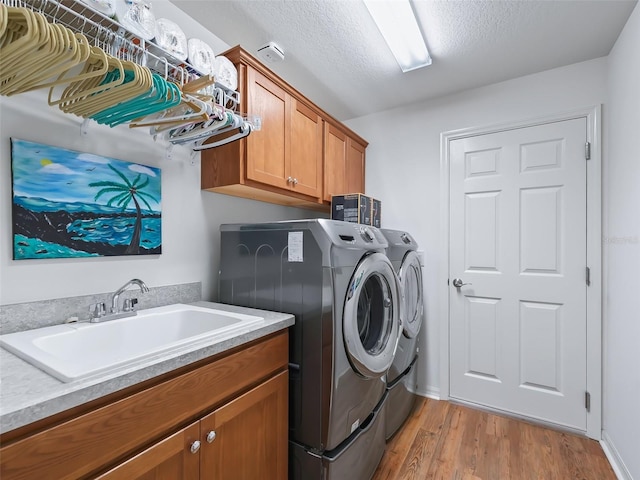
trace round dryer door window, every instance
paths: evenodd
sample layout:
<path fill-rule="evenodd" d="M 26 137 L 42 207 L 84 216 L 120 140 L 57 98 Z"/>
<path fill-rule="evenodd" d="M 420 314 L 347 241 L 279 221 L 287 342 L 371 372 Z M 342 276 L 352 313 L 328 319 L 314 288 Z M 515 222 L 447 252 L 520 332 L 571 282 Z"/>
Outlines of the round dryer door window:
<path fill-rule="evenodd" d="M 384 375 L 392 364 L 400 333 L 399 308 L 400 297 L 393 268 L 387 257 L 379 253 L 374 253 L 365 257 L 358 266 L 351 280 L 345 302 L 343 322 L 343 331 L 346 351 L 354 370 L 364 377 L 375 378 Z"/>
<path fill-rule="evenodd" d="M 403 295 L 402 323 L 403 327 L 403 334 L 409 338 L 413 338 L 417 336 L 421 328 L 423 312 L 423 294 L 422 271 L 419 257 L 415 251 L 410 251 L 405 255 L 399 273 L 399 277 Z"/>

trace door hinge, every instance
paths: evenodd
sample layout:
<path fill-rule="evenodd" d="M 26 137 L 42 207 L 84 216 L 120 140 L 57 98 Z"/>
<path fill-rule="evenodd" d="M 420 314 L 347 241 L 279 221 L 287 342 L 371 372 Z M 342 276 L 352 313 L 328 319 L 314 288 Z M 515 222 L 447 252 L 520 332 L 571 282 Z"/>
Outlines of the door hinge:
<path fill-rule="evenodd" d="M 587 265 L 587 267 L 585 267 L 585 277 L 586 285 L 589 286 L 590 286 L 591 282 L 590 277 L 590 269 Z"/>
<path fill-rule="evenodd" d="M 586 160 L 590 160 L 591 158 L 591 146 L 590 142 L 586 142 L 585 147 L 585 156 Z"/>
<path fill-rule="evenodd" d="M 587 391 L 585 391 L 585 410 L 586 408 L 587 412 L 590 412 L 590 406 L 591 400 L 590 393 Z"/>

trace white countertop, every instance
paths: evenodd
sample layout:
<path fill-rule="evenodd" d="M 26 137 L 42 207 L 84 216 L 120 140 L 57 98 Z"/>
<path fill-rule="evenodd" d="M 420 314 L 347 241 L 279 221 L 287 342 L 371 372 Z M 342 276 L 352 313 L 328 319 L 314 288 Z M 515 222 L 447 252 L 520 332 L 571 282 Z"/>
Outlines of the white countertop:
<path fill-rule="evenodd" d="M 4 349 L 0 347 L 0 432 L 4 433 L 144 381 L 173 370 L 260 338 L 293 325 L 294 321 L 293 315 L 201 301 L 193 304 L 203 307 L 214 308 L 221 310 L 264 317 L 263 322 L 216 337 L 206 344 L 200 344 L 166 355 L 159 355 L 139 365 L 95 378 L 64 383 L 26 362 Z"/>

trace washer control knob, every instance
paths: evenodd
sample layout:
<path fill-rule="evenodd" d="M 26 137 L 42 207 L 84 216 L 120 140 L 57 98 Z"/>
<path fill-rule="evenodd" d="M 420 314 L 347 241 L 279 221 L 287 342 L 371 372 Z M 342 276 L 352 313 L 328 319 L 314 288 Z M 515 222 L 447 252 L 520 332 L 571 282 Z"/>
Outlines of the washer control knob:
<path fill-rule="evenodd" d="M 369 243 L 373 242 L 375 238 L 373 234 L 369 228 L 365 227 L 361 227 L 360 231 L 361 237 L 362 237 L 364 241 Z"/>

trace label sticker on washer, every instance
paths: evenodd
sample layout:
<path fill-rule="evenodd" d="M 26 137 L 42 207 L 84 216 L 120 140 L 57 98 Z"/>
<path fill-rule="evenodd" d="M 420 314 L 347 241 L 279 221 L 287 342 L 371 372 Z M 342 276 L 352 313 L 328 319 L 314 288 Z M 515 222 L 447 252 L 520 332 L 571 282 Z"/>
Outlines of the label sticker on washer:
<path fill-rule="evenodd" d="M 288 262 L 303 262 L 303 232 L 288 232 Z"/>
<path fill-rule="evenodd" d="M 349 433 L 352 433 L 359 427 L 360 421 L 358 418 L 351 426 L 351 432 Z"/>

